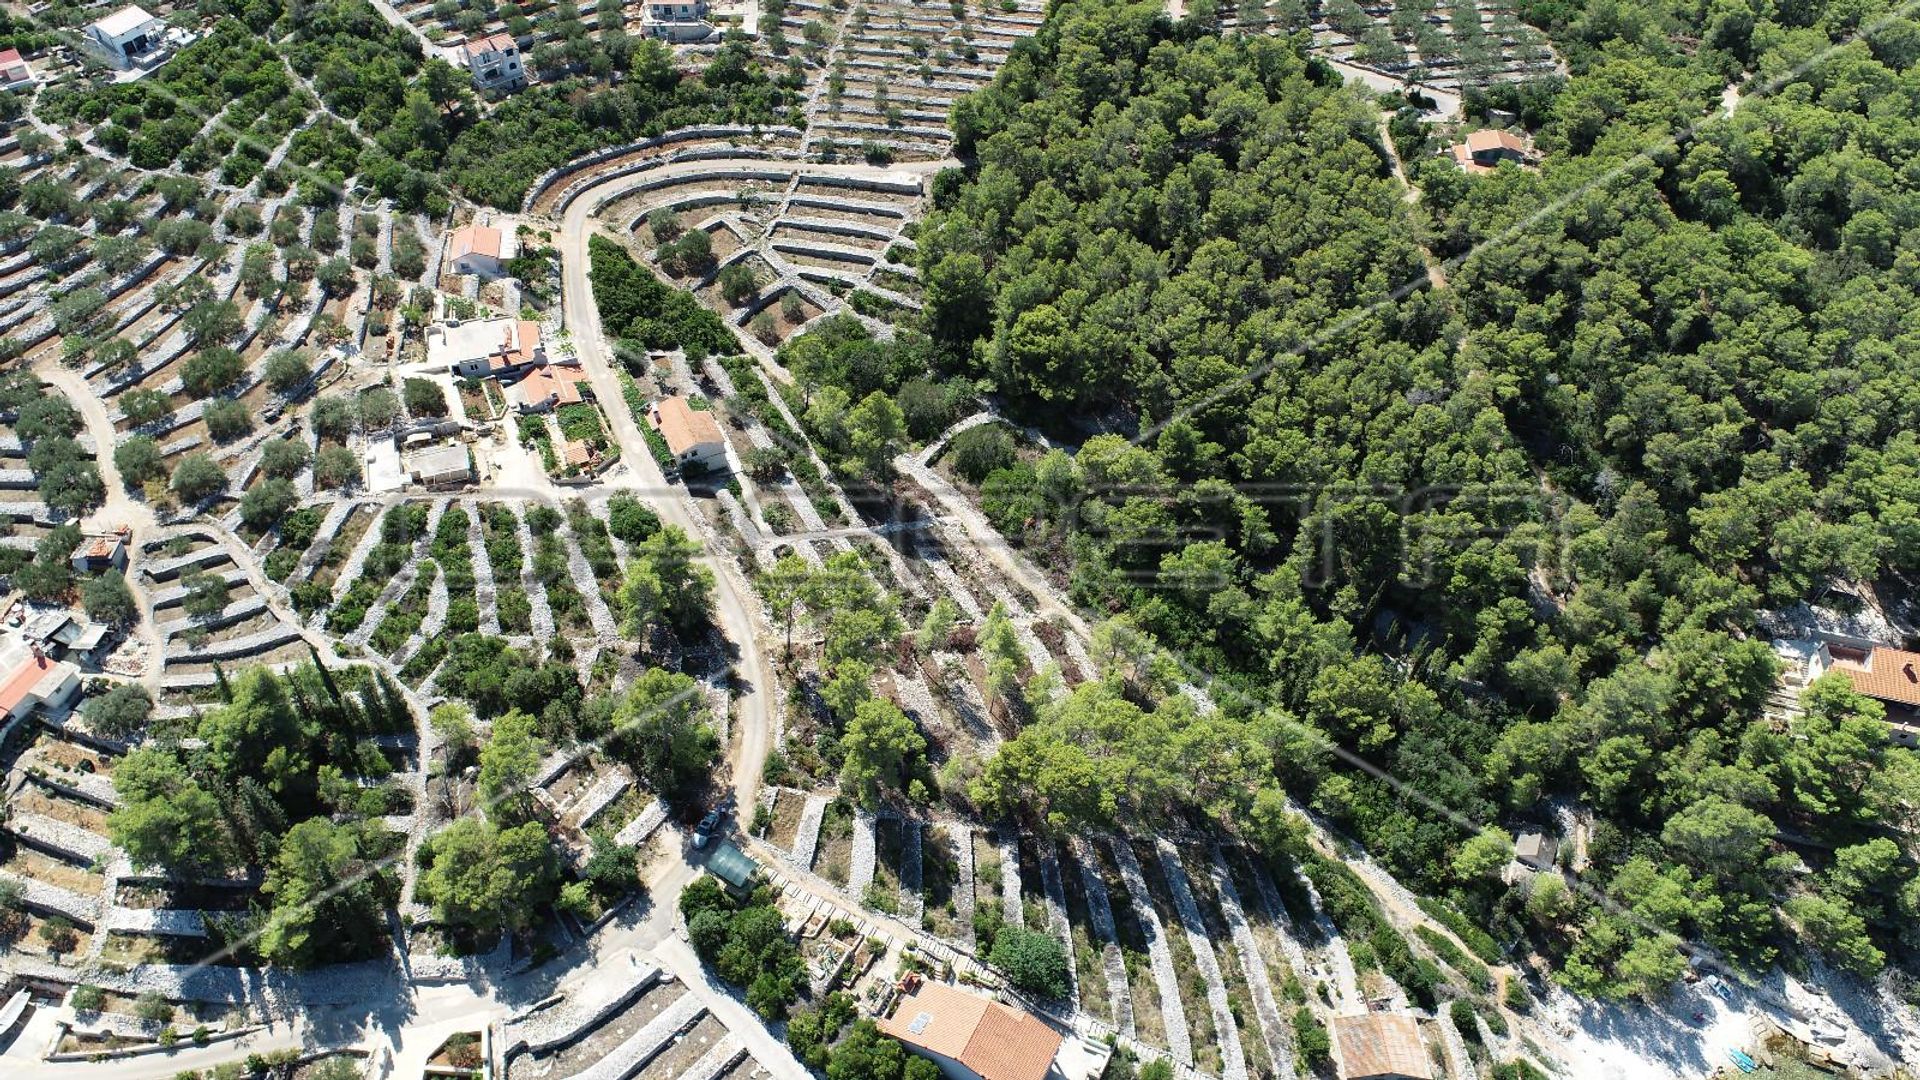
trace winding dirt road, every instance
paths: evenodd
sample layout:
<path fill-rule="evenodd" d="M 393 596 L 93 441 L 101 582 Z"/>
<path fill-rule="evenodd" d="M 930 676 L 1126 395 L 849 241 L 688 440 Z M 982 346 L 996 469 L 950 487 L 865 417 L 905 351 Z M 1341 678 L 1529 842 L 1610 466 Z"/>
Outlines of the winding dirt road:
<path fill-rule="evenodd" d="M 588 186 L 574 195 L 556 229 L 554 243 L 562 258 L 564 324 L 620 447 L 627 484 L 666 520 L 698 539 L 702 534 L 695 521 L 697 512 L 684 488 L 668 484 L 648 449 L 643 433 L 626 405 L 617 374 L 619 364 L 603 336 L 589 273 L 589 239 L 595 229 L 597 208 L 636 187 L 676 175 L 691 176 L 736 168 L 767 169 L 768 162 L 758 159 L 678 162 Z M 773 739 L 776 675 L 761 642 L 762 623 L 759 600 L 730 559 L 710 554 L 701 561 L 715 574 L 716 618 L 736 652 L 737 735 L 729 753 L 732 788 L 742 814 L 750 814 L 757 800 L 762 768 Z M 953 163 L 931 162 L 899 167 L 882 167 L 851 163 L 794 165 L 803 175 L 879 179 L 905 172 L 927 175 Z"/>

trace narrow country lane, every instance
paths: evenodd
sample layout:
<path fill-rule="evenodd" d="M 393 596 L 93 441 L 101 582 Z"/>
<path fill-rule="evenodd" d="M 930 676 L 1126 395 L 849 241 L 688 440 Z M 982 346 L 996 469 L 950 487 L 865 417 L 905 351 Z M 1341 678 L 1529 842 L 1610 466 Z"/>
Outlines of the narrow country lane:
<path fill-rule="evenodd" d="M 678 525 L 696 539 L 702 535 L 695 522 L 696 511 L 683 488 L 667 484 L 621 391 L 615 359 L 604 337 L 592 292 L 588 241 L 594 230 L 596 208 L 630 188 L 669 176 L 749 166 L 765 168 L 765 161 L 717 159 L 674 163 L 631 176 L 617 177 L 586 187 L 570 200 L 555 232 L 555 245 L 562 258 L 564 323 L 598 400 L 603 404 L 634 489 L 665 521 Z M 749 815 L 758 798 L 762 767 L 772 742 L 775 672 L 760 644 L 760 603 L 731 560 L 710 555 L 703 561 L 715 573 L 716 615 L 722 629 L 737 651 L 736 668 L 739 736 L 729 752 L 732 785 L 741 814 Z M 928 175 L 955 163 L 942 161 L 892 168 L 852 163 L 795 165 L 811 175 L 875 178 L 907 172 Z"/>
<path fill-rule="evenodd" d="M 80 374 L 49 357 L 35 366 L 34 373 L 58 390 L 77 410 L 93 443 L 96 469 L 104 488 L 103 504 L 80 522 L 88 532 L 105 532 L 127 527 L 134 533 L 129 555 L 138 549 L 141 537 L 150 533 L 158 523 L 150 505 L 129 495 L 115 460 L 117 432 L 104 400 Z M 151 692 L 158 692 L 163 666 L 162 641 L 152 616 L 151 600 L 130 565 L 125 577 L 140 617 L 129 632 L 143 643 L 148 664 L 139 681 Z"/>
<path fill-rule="evenodd" d="M 557 243 L 563 259 L 564 312 L 567 329 L 619 446 L 622 463 L 633 479 L 633 489 L 667 522 L 675 525 L 697 540 L 702 535 L 684 489 L 667 484 L 625 399 L 614 366 L 617 362 L 603 338 L 589 280 L 587 243 L 591 222 L 578 199 L 563 224 Z M 714 574 L 716 615 L 723 632 L 735 648 L 739 737 L 731 757 L 732 782 L 740 808 L 750 808 L 757 797 L 760 772 L 769 747 L 771 720 L 769 702 L 774 681 L 772 667 L 760 648 L 756 617 L 757 601 L 727 559 L 707 555 L 702 561 Z"/>

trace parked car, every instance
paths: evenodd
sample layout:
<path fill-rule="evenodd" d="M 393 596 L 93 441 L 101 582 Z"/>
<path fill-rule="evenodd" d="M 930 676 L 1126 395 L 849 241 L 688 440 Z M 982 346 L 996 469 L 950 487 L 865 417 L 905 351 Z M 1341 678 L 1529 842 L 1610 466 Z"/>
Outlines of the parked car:
<path fill-rule="evenodd" d="M 695 828 L 693 839 L 693 845 L 696 850 L 703 850 L 711 840 L 715 833 L 719 830 L 723 815 L 723 811 L 718 808 L 709 811 L 700 821 Z"/>

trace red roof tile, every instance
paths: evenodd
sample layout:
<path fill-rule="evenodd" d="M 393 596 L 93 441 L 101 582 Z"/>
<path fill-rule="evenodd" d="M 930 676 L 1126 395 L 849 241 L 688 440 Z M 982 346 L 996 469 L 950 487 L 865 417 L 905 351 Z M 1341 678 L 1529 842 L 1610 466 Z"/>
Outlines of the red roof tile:
<path fill-rule="evenodd" d="M 25 700 L 53 668 L 53 662 L 43 655 L 36 656 L 29 653 L 22 664 L 8 676 L 4 684 L 0 684 L 0 714 L 10 714 Z"/>
<path fill-rule="evenodd" d="M 1879 700 L 1920 707 L 1920 653 L 1877 646 L 1864 656 L 1835 646 L 1831 651 L 1834 657 L 1833 668 L 1848 678 L 1858 693 Z"/>
<path fill-rule="evenodd" d="M 1064 1038 L 1032 1015 L 989 999 L 937 983 L 927 983 L 902 1000 L 892 1016 L 878 1022 L 883 1032 L 913 1047 L 954 1060 L 987 1080 L 1044 1080 Z"/>

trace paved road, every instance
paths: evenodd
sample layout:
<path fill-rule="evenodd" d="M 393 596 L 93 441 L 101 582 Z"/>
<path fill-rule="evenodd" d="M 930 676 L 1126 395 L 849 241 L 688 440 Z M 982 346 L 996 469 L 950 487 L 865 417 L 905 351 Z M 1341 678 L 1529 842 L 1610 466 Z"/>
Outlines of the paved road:
<path fill-rule="evenodd" d="M 444 49 L 436 45 L 424 31 L 401 15 L 388 0 L 371 0 L 372 5 L 389 23 L 402 29 L 417 39 L 426 58 L 443 60 L 458 68 L 462 66 L 459 49 Z"/>
<path fill-rule="evenodd" d="M 555 240 L 563 258 L 564 313 L 566 326 L 598 400 L 603 404 L 635 492 L 644 497 L 665 522 L 675 524 L 697 539 L 702 535 L 685 489 L 669 485 L 652 457 L 642 433 L 624 399 L 614 357 L 602 336 L 588 274 L 589 216 L 584 212 L 585 200 L 576 200 Z M 702 560 L 715 579 L 715 610 L 722 628 L 736 652 L 738 740 L 730 755 L 733 786 L 741 808 L 752 808 L 770 739 L 773 671 L 760 647 L 755 615 L 759 605 L 744 581 L 740 581 L 729 560 L 707 557 Z"/>

